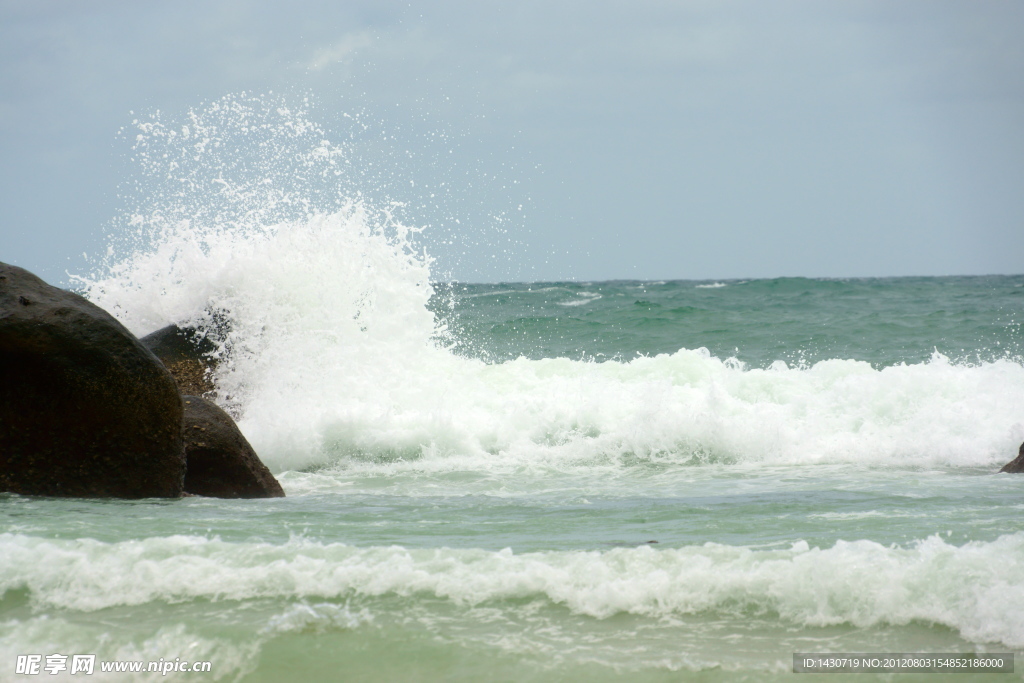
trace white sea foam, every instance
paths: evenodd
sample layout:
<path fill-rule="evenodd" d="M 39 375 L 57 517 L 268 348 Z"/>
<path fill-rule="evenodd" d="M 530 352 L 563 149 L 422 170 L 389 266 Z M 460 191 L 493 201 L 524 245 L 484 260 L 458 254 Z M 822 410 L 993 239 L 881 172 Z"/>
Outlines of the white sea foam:
<path fill-rule="evenodd" d="M 1024 647 L 1024 588 L 1018 578 L 1024 557 L 1024 532 L 955 547 L 935 535 L 908 547 L 888 547 L 869 541 L 837 542 L 831 548 L 811 548 L 802 540 L 786 550 L 758 550 L 714 544 L 659 550 L 646 546 L 629 549 L 524 553 L 450 549 L 360 548 L 295 539 L 284 544 L 228 543 L 215 539 L 177 536 L 111 543 L 88 540 L 50 540 L 10 534 L 0 534 L 0 591 L 27 590 L 34 605 L 87 611 L 118 606 L 198 600 L 245 600 L 257 598 L 364 601 L 388 596 L 416 603 L 421 598 L 440 599 L 459 607 L 494 607 L 539 598 L 576 614 L 600 620 L 622 612 L 652 618 L 692 615 L 735 617 L 774 616 L 798 626 L 940 624 L 956 630 L 968 641 Z M 294 608 L 268 626 L 273 630 L 355 628 L 370 619 L 368 612 L 338 607 Z"/>
<path fill-rule="evenodd" d="M 557 302 L 558 305 L 568 307 L 574 307 L 586 305 L 602 298 L 602 295 L 592 292 L 577 292 L 578 299 L 572 299 L 560 302 Z"/>
<path fill-rule="evenodd" d="M 351 630 L 374 620 L 368 609 L 353 610 L 347 605 L 339 605 L 332 603 L 320 603 L 312 604 L 301 602 L 290 607 L 283 612 L 271 618 L 263 631 L 266 634 L 296 632 L 322 632 L 328 630 Z"/>
<path fill-rule="evenodd" d="M 141 335 L 168 323 L 197 325 L 220 341 L 222 361 L 216 376 L 221 401 L 240 416 L 239 425 L 265 461 L 277 472 L 344 460 L 369 467 L 500 470 L 511 468 L 584 467 L 593 462 L 732 463 L 863 463 L 867 465 L 992 467 L 1011 456 L 1024 436 L 1024 366 L 1008 360 L 971 366 L 956 364 L 936 353 L 929 362 L 878 369 L 854 360 L 827 360 L 806 368 L 788 368 L 781 360 L 767 369 L 749 369 L 698 349 L 622 362 L 520 359 L 495 365 L 454 355 L 425 305 L 431 294 L 429 259 L 415 247 L 415 232 L 343 182 L 333 195 L 322 184 L 352 171 L 344 150 L 323 140 L 323 132 L 300 116 L 282 109 L 254 111 L 219 104 L 215 112 L 195 114 L 182 133 L 150 123 L 141 124 L 137 154 L 173 187 L 133 211 L 123 228 L 138 238 L 127 252 L 113 252 L 105 267 L 80 281 L 85 294 Z M 238 128 L 276 154 L 240 178 L 226 160 Z M 573 305 L 590 303 L 600 295 L 582 292 Z M 161 154 L 178 145 L 183 151 L 167 162 Z"/>
<path fill-rule="evenodd" d="M 247 642 L 233 642 L 230 638 L 201 635 L 179 623 L 165 626 L 147 624 L 131 635 L 120 633 L 112 639 L 109 623 L 83 623 L 79 620 L 47 615 L 32 617 L 24 620 L 12 619 L 0 622 L 0 661 L 4 662 L 2 673 L 9 674 L 13 669 L 17 656 L 27 654 L 69 654 L 68 670 L 52 673 L 44 671 L 36 677 L 49 681 L 143 681 L 152 682 L 168 679 L 161 672 L 123 673 L 101 671 L 100 662 L 155 662 L 161 659 L 167 661 L 212 662 L 211 672 L 202 676 L 207 680 L 236 680 L 254 668 L 260 644 L 251 640 Z M 98 657 L 92 674 L 70 673 L 70 658 L 71 654 L 94 654 Z M 20 680 L 33 680 L 28 675 Z M 0 674 L 2 680 L 10 680 Z"/>

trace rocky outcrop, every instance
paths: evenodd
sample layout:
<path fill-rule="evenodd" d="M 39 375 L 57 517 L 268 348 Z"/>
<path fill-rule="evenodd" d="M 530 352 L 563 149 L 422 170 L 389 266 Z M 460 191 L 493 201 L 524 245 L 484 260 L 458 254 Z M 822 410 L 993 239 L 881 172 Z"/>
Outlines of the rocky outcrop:
<path fill-rule="evenodd" d="M 1019 450 L 1018 456 L 1015 459 L 1003 466 L 1000 472 L 1013 473 L 1019 473 L 1024 472 L 1024 444 L 1022 444 Z"/>
<path fill-rule="evenodd" d="M 0 490 L 35 495 L 139 498 L 181 496 L 185 468 L 182 433 L 182 402 L 174 381 L 162 363 L 112 316 L 78 295 L 55 288 L 22 268 L 0 263 Z"/>
<path fill-rule="evenodd" d="M 184 407 L 184 420 L 183 429 L 187 468 L 185 479 L 185 489 L 188 493 L 221 498 L 255 498 L 284 497 L 284 491 L 267 467 L 263 464 L 228 414 L 212 402 L 201 397 L 185 395 L 183 399 Z"/>
<path fill-rule="evenodd" d="M 182 394 L 202 396 L 212 392 L 215 388 L 211 378 L 212 371 L 216 368 L 216 361 L 211 354 L 217 349 L 212 342 L 192 329 L 170 325 L 143 337 L 140 341 L 150 349 L 165 365 L 177 383 Z"/>

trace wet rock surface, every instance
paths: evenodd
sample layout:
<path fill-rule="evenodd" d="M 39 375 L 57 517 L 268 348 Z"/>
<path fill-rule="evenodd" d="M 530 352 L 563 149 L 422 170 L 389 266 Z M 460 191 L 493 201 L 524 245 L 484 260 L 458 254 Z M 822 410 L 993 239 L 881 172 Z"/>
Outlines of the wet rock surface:
<path fill-rule="evenodd" d="M 51 286 L 26 270 L 0 262 L 0 490 L 33 495 L 141 498 L 146 497 L 179 497 L 182 493 L 185 464 L 182 436 L 182 401 L 172 376 L 154 354 L 108 313 L 77 295 Z"/>
<path fill-rule="evenodd" d="M 188 493 L 221 498 L 255 498 L 284 497 L 284 491 L 267 467 L 263 464 L 228 414 L 212 402 L 201 397 L 187 395 L 182 397 L 184 408 L 183 432 L 187 465 L 184 488 Z"/>
<path fill-rule="evenodd" d="M 213 343 L 192 329 L 170 325 L 143 337 L 140 341 L 156 355 L 167 368 L 177 383 L 182 394 L 201 396 L 210 394 L 215 388 L 211 378 L 212 371 L 216 368 L 216 361 L 210 354 L 217 349 Z"/>
<path fill-rule="evenodd" d="M 1019 473 L 1024 472 L 1024 444 L 1022 444 L 1019 450 L 1018 456 L 1013 460 L 1002 467 L 1000 472 L 1013 473 Z"/>

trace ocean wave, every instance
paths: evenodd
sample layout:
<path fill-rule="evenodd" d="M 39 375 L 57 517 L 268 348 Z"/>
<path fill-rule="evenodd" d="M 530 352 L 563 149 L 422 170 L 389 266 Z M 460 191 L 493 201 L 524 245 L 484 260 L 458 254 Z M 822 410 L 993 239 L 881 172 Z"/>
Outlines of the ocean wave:
<path fill-rule="evenodd" d="M 448 466 L 490 469 L 608 461 L 804 463 L 862 462 L 868 465 L 992 467 L 1008 459 L 1024 437 L 1024 366 L 1010 359 L 969 365 L 935 354 L 930 362 L 877 369 L 862 361 L 834 359 L 797 369 L 780 362 L 762 370 L 694 348 L 634 360 L 597 363 L 567 359 L 515 360 L 493 365 L 449 352 L 426 305 L 430 295 L 429 263 L 413 255 L 401 237 L 376 228 L 360 205 L 345 210 L 259 231 L 213 230 L 202 234 L 205 249 L 183 247 L 198 235 L 196 226 L 183 227 L 148 253 L 137 254 L 105 277 L 90 281 L 86 293 L 140 334 L 169 321 L 211 329 L 227 317 L 231 329 L 221 342 L 223 359 L 216 376 L 221 402 L 241 416 L 239 427 L 276 472 L 346 459 L 420 461 L 430 468 L 447 458 Z"/>
<path fill-rule="evenodd" d="M 762 370 L 697 349 L 604 363 L 556 358 L 489 364 L 454 354 L 452 333 L 437 322 L 427 307 L 432 291 L 430 258 L 415 246 L 416 228 L 404 225 L 362 193 L 334 194 L 295 178 L 333 178 L 348 167 L 345 150 L 327 143 L 320 128 L 280 106 L 253 111 L 217 104 L 179 132 L 151 123 L 141 124 L 137 153 L 154 176 L 165 177 L 180 191 L 159 193 L 123 221 L 132 247 L 112 254 L 102 269 L 78 280 L 84 294 L 141 335 L 168 323 L 195 326 L 219 344 L 218 401 L 240 417 L 239 426 L 267 464 L 278 472 L 340 462 L 399 463 L 408 467 L 481 469 L 572 467 L 596 463 L 660 463 L 670 467 L 708 463 L 858 463 L 904 467 L 993 467 L 1011 457 L 1024 436 L 1024 364 L 1012 360 L 960 365 L 937 353 L 929 362 L 878 369 L 865 362 L 838 358 L 795 369 L 780 361 Z M 227 142 L 238 138 L 276 153 L 239 178 Z M 584 290 L 565 306 L 582 306 L 602 296 Z M 806 284 L 781 280 L 764 284 L 768 289 Z"/>
<path fill-rule="evenodd" d="M 837 542 L 830 548 L 813 548 L 801 540 L 785 550 L 759 550 L 716 544 L 657 550 L 647 546 L 607 550 L 522 553 L 449 549 L 411 550 L 396 546 L 364 548 L 294 539 L 282 545 L 224 542 L 217 539 L 177 536 L 111 543 L 88 540 L 50 540 L 11 534 L 0 534 L 0 591 L 27 591 L 34 605 L 85 611 L 158 602 L 245 600 L 259 598 L 330 600 L 394 596 L 413 601 L 426 597 L 465 607 L 514 605 L 537 597 L 587 618 L 605 619 L 621 612 L 656 619 L 682 615 L 775 616 L 793 625 L 815 627 L 845 624 L 860 628 L 916 622 L 953 628 L 967 641 L 1024 648 L 1024 588 L 1018 578 L 1024 555 L 1024 532 L 988 541 L 951 546 L 936 535 L 905 547 L 885 546 L 869 541 Z M 286 630 L 323 624 L 353 628 L 370 619 L 369 613 L 353 612 L 347 607 L 282 614 L 277 625 Z"/>
<path fill-rule="evenodd" d="M 124 634 L 118 639 L 110 638 L 109 624 L 86 624 L 45 614 L 22 620 L 15 619 L 0 621 L 0 658 L 10 663 L 11 671 L 18 655 L 41 653 L 96 654 L 98 662 L 153 662 L 158 661 L 215 662 L 206 680 L 234 680 L 254 670 L 262 642 L 251 639 L 245 642 L 198 633 L 182 624 L 162 625 L 144 629 L 142 634 Z M 94 672 L 85 680 L 96 681 L 152 681 L 168 680 L 161 672 L 124 673 L 102 672 L 99 665 L 94 664 Z M 46 681 L 74 681 L 82 679 L 83 674 L 65 672 L 44 673 Z"/>
<path fill-rule="evenodd" d="M 557 302 L 558 306 L 572 307 L 583 306 L 603 298 L 603 295 L 597 293 L 583 291 L 585 292 L 576 292 L 577 296 L 583 298 Z"/>

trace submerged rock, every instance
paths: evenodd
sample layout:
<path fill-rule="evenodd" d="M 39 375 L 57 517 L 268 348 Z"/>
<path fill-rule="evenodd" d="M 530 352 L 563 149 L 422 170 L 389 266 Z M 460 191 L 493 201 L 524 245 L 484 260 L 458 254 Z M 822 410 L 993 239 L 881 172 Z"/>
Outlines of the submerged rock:
<path fill-rule="evenodd" d="M 1018 456 L 1015 459 L 1003 466 L 1000 472 L 1013 473 L 1019 473 L 1024 472 L 1024 444 L 1022 444 L 1019 450 Z"/>
<path fill-rule="evenodd" d="M 185 395 L 183 399 L 184 407 L 184 420 L 183 429 L 187 468 L 185 479 L 185 491 L 204 496 L 226 498 L 253 498 L 284 497 L 284 491 L 267 467 L 262 463 L 228 414 L 212 402 L 201 397 Z"/>
<path fill-rule="evenodd" d="M 182 440 L 182 404 L 174 380 L 161 362 L 112 316 L 80 296 L 51 286 L 22 268 L 0 263 L 0 490 L 33 495 L 139 498 L 181 496 L 185 465 Z"/>
<path fill-rule="evenodd" d="M 152 351 L 170 371 L 183 395 L 204 395 L 213 391 L 215 387 L 211 379 L 211 374 L 217 364 L 211 354 L 217 347 L 209 340 L 192 329 L 170 325 L 143 337 L 140 341 Z"/>

